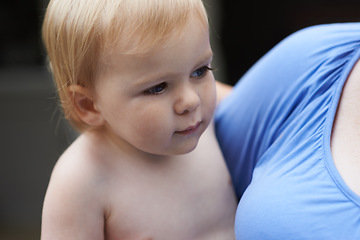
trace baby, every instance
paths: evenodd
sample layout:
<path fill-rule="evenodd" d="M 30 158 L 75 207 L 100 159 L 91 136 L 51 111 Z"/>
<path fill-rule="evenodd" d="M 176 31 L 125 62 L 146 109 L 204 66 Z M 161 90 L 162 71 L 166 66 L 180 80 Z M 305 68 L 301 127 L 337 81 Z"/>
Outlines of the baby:
<path fill-rule="evenodd" d="M 80 239 L 89 240 L 111 239 L 201 240 L 208 239 L 235 239 L 233 229 L 236 206 L 236 200 L 229 175 L 215 136 L 212 120 L 217 101 L 226 95 L 229 90 L 226 86 L 215 82 L 211 69 L 213 53 L 210 45 L 207 15 L 201 0 L 50 0 L 43 24 L 43 37 L 64 113 L 67 119 L 81 134 L 63 154 L 58 161 L 53 171 L 44 202 L 42 224 L 42 239 Z"/>

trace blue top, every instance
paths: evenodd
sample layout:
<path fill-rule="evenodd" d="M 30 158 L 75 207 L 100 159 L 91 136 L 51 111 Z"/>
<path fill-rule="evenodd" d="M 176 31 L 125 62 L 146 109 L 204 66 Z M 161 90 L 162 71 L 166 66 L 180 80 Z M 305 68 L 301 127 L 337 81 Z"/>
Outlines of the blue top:
<path fill-rule="evenodd" d="M 356 61 L 360 58 L 360 23 L 343 23 L 314 26 L 304 29 L 293 34 L 281 42 L 256 63 L 239 81 L 231 95 L 220 104 L 215 115 L 216 133 L 229 168 L 237 195 L 241 197 L 236 215 L 235 230 L 237 239 L 246 240 L 291 239 L 351 240 L 360 239 L 360 196 L 354 193 L 345 183 L 336 168 L 331 155 L 330 139 L 333 122 L 343 85 Z"/>

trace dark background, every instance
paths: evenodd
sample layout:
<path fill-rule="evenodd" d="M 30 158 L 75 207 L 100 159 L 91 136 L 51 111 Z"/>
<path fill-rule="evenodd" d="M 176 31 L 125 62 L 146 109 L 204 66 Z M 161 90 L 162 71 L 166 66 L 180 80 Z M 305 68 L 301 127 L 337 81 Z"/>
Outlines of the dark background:
<path fill-rule="evenodd" d="M 224 70 L 227 75 L 226 81 L 233 85 L 239 78 L 253 63 L 278 42 L 288 35 L 302 28 L 312 25 L 326 23 L 356 21 L 360 21 L 360 1 L 356 0 L 309 0 L 265 1 L 229 1 L 225 0 L 222 5 L 223 11 L 223 20 L 220 29 L 220 38 L 223 49 L 224 63 Z"/>
<path fill-rule="evenodd" d="M 40 28 L 47 0 L 5 0 L 0 2 L 0 155 L 0 240 L 25 239 L 39 239 L 42 202 L 50 176 L 51 171 L 58 157 L 75 136 L 61 116 L 60 112 L 57 108 L 56 93 L 45 65 L 45 57 L 40 37 Z M 209 11 L 211 27 L 211 38 L 215 54 L 214 67 L 219 69 L 215 74 L 217 79 L 232 84 L 262 55 L 286 36 L 302 28 L 316 24 L 337 22 L 360 21 L 360 1 L 351 0 L 330 0 L 268 1 L 260 4 L 258 1 L 204 0 Z"/>

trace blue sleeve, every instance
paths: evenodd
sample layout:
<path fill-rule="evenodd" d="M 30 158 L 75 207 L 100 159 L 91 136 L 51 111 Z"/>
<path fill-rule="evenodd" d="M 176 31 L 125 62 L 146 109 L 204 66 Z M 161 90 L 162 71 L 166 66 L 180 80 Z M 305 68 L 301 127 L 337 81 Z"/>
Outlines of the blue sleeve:
<path fill-rule="evenodd" d="M 232 178 L 237 195 L 241 196 L 251 180 L 253 170 L 258 161 L 274 141 L 281 136 L 282 128 L 287 121 L 305 106 L 303 99 L 308 96 L 309 89 L 318 87 L 322 83 L 303 81 L 309 76 L 327 59 L 323 56 L 331 55 L 333 47 L 348 42 L 350 37 L 354 38 L 348 30 L 341 34 L 342 29 L 347 28 L 341 24 L 329 24 L 310 27 L 299 31 L 286 38 L 264 56 L 242 77 L 234 88 L 233 93 L 220 104 L 215 114 L 215 123 L 217 137 Z"/>

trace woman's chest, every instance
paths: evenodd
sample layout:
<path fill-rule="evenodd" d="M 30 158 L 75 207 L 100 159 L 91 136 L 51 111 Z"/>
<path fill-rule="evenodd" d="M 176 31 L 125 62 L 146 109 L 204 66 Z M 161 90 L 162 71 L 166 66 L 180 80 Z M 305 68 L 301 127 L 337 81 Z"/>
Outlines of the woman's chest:
<path fill-rule="evenodd" d="M 272 239 L 360 239 L 360 203 L 348 196 L 334 179 L 328 170 L 326 164 L 321 158 L 321 152 L 314 151 L 301 160 L 290 154 L 283 154 L 283 159 L 264 162 L 255 168 L 253 180 L 242 197 L 238 206 L 235 227 L 237 238 L 242 239 L 263 240 Z"/>

